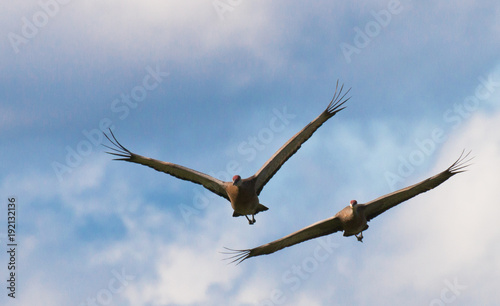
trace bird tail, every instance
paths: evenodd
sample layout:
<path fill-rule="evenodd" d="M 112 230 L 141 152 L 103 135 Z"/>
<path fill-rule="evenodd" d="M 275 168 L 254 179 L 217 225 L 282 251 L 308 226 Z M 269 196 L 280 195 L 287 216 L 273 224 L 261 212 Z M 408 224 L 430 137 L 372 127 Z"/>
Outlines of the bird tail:
<path fill-rule="evenodd" d="M 266 210 L 270 209 L 262 204 L 258 204 L 256 212 L 256 214 L 259 212 L 264 211 L 268 211 Z"/>
<path fill-rule="evenodd" d="M 268 209 L 269 208 L 261 204 L 257 204 L 259 205 L 257 206 L 256 211 L 254 215 L 257 214 L 262 211 L 267 211 Z M 234 211 L 232 217 L 235 217 L 244 216 L 244 214 L 236 213 L 238 212 Z"/>

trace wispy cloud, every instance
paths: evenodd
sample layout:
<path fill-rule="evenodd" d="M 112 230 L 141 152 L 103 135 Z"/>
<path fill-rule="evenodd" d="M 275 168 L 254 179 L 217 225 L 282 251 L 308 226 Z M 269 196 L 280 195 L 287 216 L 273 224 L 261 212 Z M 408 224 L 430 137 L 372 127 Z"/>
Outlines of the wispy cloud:
<path fill-rule="evenodd" d="M 497 220 L 499 149 L 499 91 L 478 90 L 493 75 L 498 75 L 498 2 L 441 4 L 400 1 L 404 10 L 385 21 L 389 1 L 359 2 L 221 1 L 234 7 L 221 18 L 211 1 L 87 1 L 35 0 L 6 3 L 1 14 L 0 130 L 2 135 L 0 193 L 4 196 L 15 194 L 19 201 L 20 280 L 18 301 L 23 304 L 67 305 L 71 304 L 146 305 L 185 304 L 191 305 L 346 304 L 493 304 L 498 301 Z M 262 193 L 262 202 L 270 208 L 253 227 L 232 216 L 229 202 L 218 198 L 199 211 L 193 222 L 186 223 L 179 211 L 179 203 L 193 204 L 197 186 L 137 165 L 113 161 L 98 144 L 96 132 L 89 140 L 82 131 L 100 131 L 99 120 L 112 116 L 121 141 L 134 152 L 214 173 L 235 171 L 229 162 L 235 160 L 250 176 L 293 134 L 310 121 L 330 98 L 336 78 L 353 88 L 348 107 L 323 126 L 280 171 Z M 440 187 L 404 203 L 371 222 L 363 244 L 334 234 L 332 240 L 339 246 L 331 253 L 314 253 L 320 240 L 310 241 L 261 258 L 253 258 L 236 267 L 223 262 L 222 247 L 248 248 L 269 242 L 334 214 L 352 199 L 366 201 L 392 191 L 383 174 L 389 171 L 397 174 L 401 161 L 415 159 L 437 127 L 446 136 L 394 186 L 399 189 L 446 169 L 465 148 L 476 157 L 467 172 L 456 175 Z M 59 181 L 50 163 L 66 161 L 66 147 L 85 149 L 83 140 L 91 144 L 92 152 Z M 344 42 L 354 45 L 355 27 L 372 39 L 347 63 L 339 45 Z M 170 73 L 168 80 L 153 90 L 145 90 L 146 66 Z M 296 116 L 285 125 L 272 111 L 285 109 Z M 15 33 L 28 40 L 13 49 L 8 33 Z M 22 36 L 23 26 L 29 31 L 29 22 L 36 28 L 28 38 Z M 11 301 L 2 293 L 0 303 L 7 306 Z M 121 94 L 135 96 L 136 100 L 121 100 Z M 129 109 L 112 112 L 111 104 Z M 147 93 L 147 103 L 134 104 Z"/>

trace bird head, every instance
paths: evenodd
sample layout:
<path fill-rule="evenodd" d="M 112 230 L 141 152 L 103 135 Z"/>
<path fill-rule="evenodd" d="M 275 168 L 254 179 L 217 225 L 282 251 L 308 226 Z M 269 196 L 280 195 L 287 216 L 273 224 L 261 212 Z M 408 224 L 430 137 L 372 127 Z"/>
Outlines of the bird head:
<path fill-rule="evenodd" d="M 241 182 L 241 178 L 240 175 L 234 175 L 232 179 L 233 181 L 233 185 L 238 186 L 239 186 Z"/>
<path fill-rule="evenodd" d="M 358 204 L 356 200 L 351 200 L 350 202 L 350 206 L 351 208 L 355 208 L 357 204 Z"/>

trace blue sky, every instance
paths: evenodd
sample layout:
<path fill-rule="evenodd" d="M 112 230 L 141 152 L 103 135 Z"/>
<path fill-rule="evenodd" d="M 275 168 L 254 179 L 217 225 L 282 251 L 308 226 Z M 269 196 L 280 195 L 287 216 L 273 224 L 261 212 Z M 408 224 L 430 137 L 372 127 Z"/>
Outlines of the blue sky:
<path fill-rule="evenodd" d="M 1 138 L 0 193 L 4 202 L 0 234 L 1 250 L 6 249 L 6 202 L 13 195 L 18 203 L 17 297 L 13 300 L 2 290 L 0 303 L 11 305 L 244 305 L 491 305 L 498 301 L 500 234 L 497 217 L 499 213 L 500 125 L 500 4 L 496 1 L 445 3 L 406 1 L 337 2 L 265 1 L 85 1 L 41 0 L 3 4 L 0 21 L 0 128 Z M 206 192 L 203 188 L 136 164 L 114 161 L 103 149 L 101 130 L 110 126 L 121 143 L 138 154 L 179 164 L 223 178 L 237 174 L 248 178 L 285 142 L 324 110 L 334 93 L 336 80 L 352 88 L 347 108 L 325 123 L 266 185 L 259 200 L 271 209 L 257 216 L 257 223 L 250 227 L 244 218 L 233 218 L 229 201 Z M 475 158 L 468 172 L 455 176 L 436 189 L 407 202 L 372 221 L 362 244 L 338 234 L 309 241 L 267 256 L 252 258 L 235 267 L 223 261 L 222 248 L 251 248 L 279 238 L 315 222 L 330 217 L 354 199 L 365 202 L 438 173 L 453 163 L 464 149 L 472 151 Z M 7 278 L 7 254 L 1 251 L 1 280 Z M 282 124 L 274 130 L 272 121 Z"/>

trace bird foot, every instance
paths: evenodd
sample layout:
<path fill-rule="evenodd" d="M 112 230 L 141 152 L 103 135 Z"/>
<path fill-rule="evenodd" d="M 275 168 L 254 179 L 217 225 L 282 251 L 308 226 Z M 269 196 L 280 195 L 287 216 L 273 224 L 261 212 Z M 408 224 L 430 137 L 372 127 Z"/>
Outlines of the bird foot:
<path fill-rule="evenodd" d="M 358 235 L 360 236 L 356 235 L 355 236 L 359 242 L 364 242 L 362 241 L 364 237 L 363 238 L 362 232 Z"/>
<path fill-rule="evenodd" d="M 248 216 L 245 215 L 245 216 L 247 219 L 249 223 L 249 225 L 253 225 L 256 221 L 253 215 L 252 214 L 252 219 L 249 219 Z"/>

